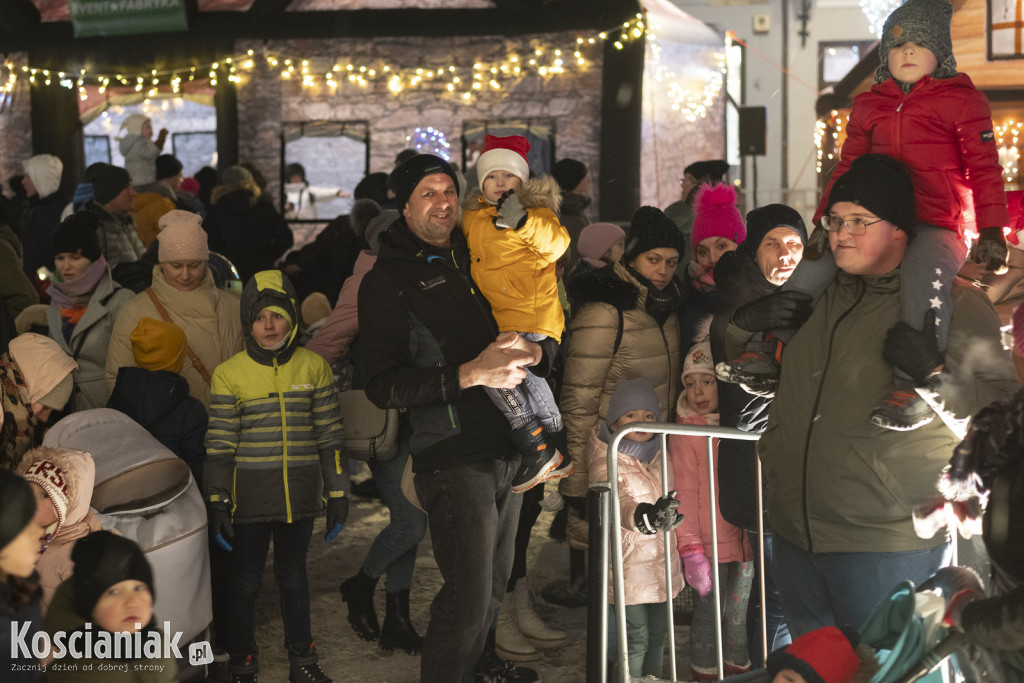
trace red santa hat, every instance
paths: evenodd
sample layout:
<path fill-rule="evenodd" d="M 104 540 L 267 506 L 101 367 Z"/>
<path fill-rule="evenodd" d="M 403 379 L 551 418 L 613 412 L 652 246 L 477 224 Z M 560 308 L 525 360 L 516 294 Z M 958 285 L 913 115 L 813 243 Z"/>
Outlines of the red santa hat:
<path fill-rule="evenodd" d="M 482 191 L 484 181 L 488 174 L 496 170 L 502 170 L 513 174 L 525 182 L 529 179 L 530 171 L 527 159 L 527 155 L 530 149 L 530 143 L 524 136 L 512 136 L 500 137 L 487 134 L 485 140 L 484 149 L 477 161 L 476 166 L 479 183 Z"/>

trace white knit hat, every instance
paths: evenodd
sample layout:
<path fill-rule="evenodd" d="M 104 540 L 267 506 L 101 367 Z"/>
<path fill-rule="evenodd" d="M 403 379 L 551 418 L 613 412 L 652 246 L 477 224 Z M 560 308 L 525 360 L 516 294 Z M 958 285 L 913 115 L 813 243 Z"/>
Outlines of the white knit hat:
<path fill-rule="evenodd" d="M 501 137 L 486 135 L 484 149 L 475 166 L 481 191 L 483 191 L 483 184 L 488 174 L 496 170 L 502 170 L 513 174 L 525 182 L 529 179 L 530 171 L 526 155 L 530 148 L 529 142 L 523 136 L 513 136 Z"/>
<path fill-rule="evenodd" d="M 173 210 L 161 217 L 159 224 L 163 227 L 158 235 L 159 245 L 159 262 L 178 261 L 208 261 L 210 252 L 208 246 L 207 234 L 201 226 L 201 218 L 196 214 L 187 211 Z"/>
<path fill-rule="evenodd" d="M 715 370 L 709 342 L 704 341 L 695 345 L 688 351 L 684 361 L 682 376 L 684 378 L 691 374 L 700 373 L 715 375 Z"/>

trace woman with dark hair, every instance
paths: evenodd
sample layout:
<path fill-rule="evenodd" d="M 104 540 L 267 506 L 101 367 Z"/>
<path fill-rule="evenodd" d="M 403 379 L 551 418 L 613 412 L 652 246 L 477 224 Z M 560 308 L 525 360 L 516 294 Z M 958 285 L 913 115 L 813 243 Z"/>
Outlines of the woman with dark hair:
<path fill-rule="evenodd" d="M 20 633 L 24 624 L 29 624 L 24 641 L 32 642 L 34 634 L 42 630 L 41 591 L 35 569 L 36 562 L 39 558 L 44 529 L 35 519 L 37 507 L 35 495 L 27 482 L 9 470 L 0 470 L 0 680 L 12 683 L 35 681 L 41 678 L 38 661 L 33 656 L 21 657 L 11 638 L 12 630 Z"/>

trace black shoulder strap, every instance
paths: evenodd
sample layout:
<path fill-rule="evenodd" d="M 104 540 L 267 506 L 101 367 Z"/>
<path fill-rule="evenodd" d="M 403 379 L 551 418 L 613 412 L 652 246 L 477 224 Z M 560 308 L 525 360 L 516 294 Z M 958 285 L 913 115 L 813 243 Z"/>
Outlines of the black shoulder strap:
<path fill-rule="evenodd" d="M 613 348 L 613 357 L 618 350 L 621 344 L 624 326 L 624 316 L 621 308 L 616 308 L 618 316 L 618 326 L 615 340 Z"/>

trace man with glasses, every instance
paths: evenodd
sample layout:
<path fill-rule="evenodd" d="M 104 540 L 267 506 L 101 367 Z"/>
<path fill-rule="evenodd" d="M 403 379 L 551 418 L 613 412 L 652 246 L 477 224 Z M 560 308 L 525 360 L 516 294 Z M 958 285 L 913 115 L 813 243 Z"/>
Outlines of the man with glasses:
<path fill-rule="evenodd" d="M 921 539 L 915 534 L 911 510 L 934 495 L 939 476 L 960 438 L 953 431 L 991 400 L 1008 397 L 1016 388 L 1012 365 L 1000 342 L 998 317 L 985 295 L 960 281 L 953 286 L 949 344 L 944 354 L 939 351 L 933 329 L 917 330 L 901 320 L 900 266 L 912 236 L 914 196 L 910 177 L 897 161 L 879 154 L 860 157 L 832 187 L 824 225 L 839 273 L 816 302 L 814 309 L 787 346 L 778 387 L 759 450 L 767 478 L 768 508 L 774 539 L 772 570 L 780 591 L 783 611 L 794 638 L 822 626 L 862 625 L 876 604 L 898 583 L 908 579 L 918 585 L 947 561 L 946 538 Z M 912 431 L 885 430 L 867 420 L 871 411 L 892 387 L 896 369 L 913 378 L 924 397 L 941 418 Z"/>

